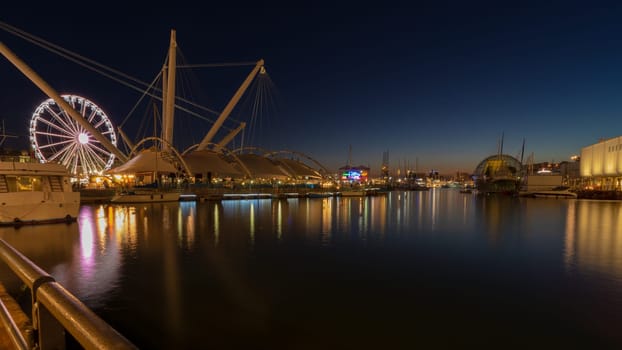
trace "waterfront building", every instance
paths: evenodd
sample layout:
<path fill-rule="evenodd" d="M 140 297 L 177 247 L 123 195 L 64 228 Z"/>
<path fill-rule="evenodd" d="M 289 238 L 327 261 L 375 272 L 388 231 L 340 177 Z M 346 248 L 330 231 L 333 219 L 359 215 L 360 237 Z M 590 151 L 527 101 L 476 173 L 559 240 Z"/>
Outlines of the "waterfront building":
<path fill-rule="evenodd" d="M 622 136 L 618 136 L 610 139 L 602 140 L 597 143 L 581 148 L 580 175 L 583 179 L 583 183 L 585 187 L 593 189 L 610 190 L 622 190 Z"/>
<path fill-rule="evenodd" d="M 559 171 L 563 178 L 565 183 L 569 186 L 573 188 L 578 188 L 581 182 L 580 169 L 580 157 L 576 156 L 570 161 L 564 161 L 559 163 Z"/>

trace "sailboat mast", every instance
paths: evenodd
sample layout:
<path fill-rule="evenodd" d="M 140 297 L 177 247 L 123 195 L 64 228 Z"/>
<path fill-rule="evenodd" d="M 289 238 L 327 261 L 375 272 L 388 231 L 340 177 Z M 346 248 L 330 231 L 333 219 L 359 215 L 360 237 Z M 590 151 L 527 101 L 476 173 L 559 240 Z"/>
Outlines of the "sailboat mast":
<path fill-rule="evenodd" d="M 521 156 L 520 161 L 521 167 L 523 164 L 524 148 L 525 146 L 525 139 L 523 139 L 523 142 L 521 152 Z"/>
<path fill-rule="evenodd" d="M 229 102 L 225 107 L 214 124 L 210 129 L 198 146 L 196 150 L 205 150 L 213 138 L 224 122 L 228 117 L 237 103 L 240 99 L 254 78 L 258 73 L 265 73 L 264 64 L 264 60 L 262 59 L 257 61 L 255 66 L 251 72 L 247 77 Z"/>
<path fill-rule="evenodd" d="M 155 155 L 155 169 L 153 173 L 153 183 L 154 181 L 159 188 L 158 163 L 158 157 L 160 152 L 157 147 L 154 151 Z M 156 135 L 157 125 L 157 110 L 154 105 L 154 136 Z M 163 144 L 160 148 L 164 147 L 164 145 Z"/>
<path fill-rule="evenodd" d="M 163 100 L 163 122 L 162 137 L 166 142 L 162 145 L 163 149 L 168 147 L 173 144 L 173 130 L 174 118 L 175 96 L 176 66 L 176 50 L 177 46 L 176 41 L 176 32 L 173 28 L 171 32 L 169 49 L 167 77 L 164 82 L 166 94 Z"/>

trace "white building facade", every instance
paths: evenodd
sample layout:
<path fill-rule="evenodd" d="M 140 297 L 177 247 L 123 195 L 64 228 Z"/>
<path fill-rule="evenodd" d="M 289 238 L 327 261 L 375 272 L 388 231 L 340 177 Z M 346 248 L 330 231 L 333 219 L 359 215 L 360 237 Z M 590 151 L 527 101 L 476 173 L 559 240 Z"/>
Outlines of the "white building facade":
<path fill-rule="evenodd" d="M 599 189 L 616 190 L 620 190 L 622 186 L 622 136 L 617 137 L 601 141 L 595 144 L 582 148 L 581 152 L 580 171 L 581 178 L 588 178 L 592 186 Z"/>

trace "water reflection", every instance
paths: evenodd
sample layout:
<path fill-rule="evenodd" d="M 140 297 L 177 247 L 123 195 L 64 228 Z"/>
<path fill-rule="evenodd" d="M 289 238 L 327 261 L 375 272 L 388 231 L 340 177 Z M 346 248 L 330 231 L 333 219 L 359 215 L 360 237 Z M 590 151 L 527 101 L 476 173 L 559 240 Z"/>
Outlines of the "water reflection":
<path fill-rule="evenodd" d="M 516 237 L 525 223 L 525 219 L 522 219 L 523 202 L 519 198 L 497 195 L 483 196 L 485 195 L 475 195 L 476 212 L 480 218 L 477 222 L 482 225 L 489 241 L 494 244 L 500 244 L 502 240 L 511 237 Z M 541 222 L 537 219 L 529 221 L 536 223 Z M 533 214 L 541 213 L 536 210 Z M 463 223 L 468 224 L 468 220 Z"/>
<path fill-rule="evenodd" d="M 318 324 L 326 325 L 325 332 L 350 323 L 356 334 L 375 334 L 372 329 L 394 334 L 392 316 L 426 327 L 428 318 L 421 321 L 420 314 L 445 320 L 474 308 L 472 302 L 492 306 L 486 312 L 519 314 L 543 309 L 552 314 L 562 296 L 555 291 L 577 285 L 604 300 L 613 312 L 622 312 L 622 202 L 484 197 L 444 189 L 417 192 L 391 192 L 387 196 L 82 206 L 77 224 L 0 228 L 0 236 L 49 272 L 87 305 L 114 315 L 133 340 L 145 348 L 189 348 L 209 338 L 222 347 L 235 340 L 247 345 L 279 345 L 266 339 L 307 336 L 307 331 Z M 472 313 L 455 323 L 461 325 L 450 330 L 460 331 L 464 319 L 489 327 L 482 313 Z M 320 335 L 310 330 L 307 341 Z M 591 312 L 589 307 L 577 310 Z"/>
<path fill-rule="evenodd" d="M 333 207 L 334 201 L 330 198 L 322 198 L 322 211 L 321 220 L 320 243 L 322 246 L 326 246 L 330 245 L 332 234 L 332 222 L 334 206 Z"/>
<path fill-rule="evenodd" d="M 77 224 L 45 226 L 53 230 L 26 226 L 17 230 L 11 227 L 0 228 L 0 236 L 15 244 L 17 248 L 51 269 L 50 273 L 87 298 L 96 299 L 118 284 L 123 256 L 135 256 L 142 243 L 161 245 L 174 285 L 175 254 L 163 241 L 162 232 L 175 232 L 177 244 L 182 250 L 193 250 L 198 242 L 211 242 L 215 248 L 221 243 L 225 231 L 229 241 L 238 235 L 247 235 L 250 247 L 259 241 L 304 240 L 308 243 L 326 247 L 348 241 L 379 242 L 421 232 L 441 232 L 455 236 L 461 232 L 484 233 L 490 242 L 498 242 L 513 236 L 526 242 L 530 240 L 539 244 L 555 244 L 554 232 L 560 229 L 564 232 L 563 247 L 563 259 L 569 271 L 600 271 L 622 281 L 622 231 L 622 210 L 619 202 L 538 200 L 467 195 L 452 191 L 437 190 L 426 192 L 394 192 L 386 196 L 302 199 L 224 201 L 220 203 L 204 203 L 186 202 L 164 205 L 112 206 L 82 206 Z M 71 252 L 71 245 L 79 254 Z"/>
<path fill-rule="evenodd" d="M 179 209 L 178 214 L 179 218 L 178 233 L 180 237 L 184 237 L 184 226 L 187 243 L 186 249 L 191 249 L 195 242 L 196 236 L 196 202 L 182 202 Z M 185 220 L 185 226 L 180 223 L 184 223 Z"/>
<path fill-rule="evenodd" d="M 213 213 L 214 219 L 214 228 L 213 226 L 214 234 L 214 245 L 216 246 L 218 245 L 219 237 L 219 230 L 220 232 L 219 225 L 219 219 L 220 221 L 219 212 L 219 206 L 214 206 L 214 215 Z"/>
<path fill-rule="evenodd" d="M 568 271 L 575 271 L 581 274 L 589 275 L 595 273 L 601 274 L 609 282 L 622 286 L 622 229 L 622 203 L 618 202 L 596 201 L 572 201 L 567 211 L 565 237 L 565 260 Z"/>
<path fill-rule="evenodd" d="M 3 228 L 0 232 L 0 236 L 55 278 L 60 283 L 90 306 L 97 307 L 105 303 L 107 294 L 119 286 L 120 276 L 120 271 L 122 264 L 122 242 L 117 241 L 118 233 L 115 229 L 109 230 L 108 219 L 103 215 L 104 211 L 102 207 L 95 209 L 88 207 L 83 207 L 80 211 L 77 223 L 52 225 L 28 226 L 17 229 L 11 228 Z"/>
<path fill-rule="evenodd" d="M 77 223 L 73 223 L 68 225 L 63 224 L 55 225 L 29 226 L 24 226 L 18 229 L 11 227 L 0 227 L 0 237 L 36 264 L 48 272 L 50 267 L 64 264 L 82 256 L 80 245 L 82 241 L 79 232 Z M 5 286 L 10 291 L 15 292 L 19 290 L 22 283 L 3 263 L 0 263 L 0 279 Z M 74 258 L 76 252 L 78 252 L 78 256 Z M 73 249 L 76 245 L 79 249 Z"/>

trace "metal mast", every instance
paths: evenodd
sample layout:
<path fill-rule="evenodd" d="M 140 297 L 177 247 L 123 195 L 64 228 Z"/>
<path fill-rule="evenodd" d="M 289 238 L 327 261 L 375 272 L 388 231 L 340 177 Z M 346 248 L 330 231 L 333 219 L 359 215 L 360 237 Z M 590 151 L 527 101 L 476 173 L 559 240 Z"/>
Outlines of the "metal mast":
<path fill-rule="evenodd" d="M 219 142 L 214 148 L 215 151 L 219 151 L 229 143 L 239 132 L 245 128 L 246 124 L 245 122 L 241 122 L 239 127 L 232 131 Z"/>
<path fill-rule="evenodd" d="M 164 68 L 167 73 L 164 77 L 163 82 L 163 119 L 162 138 L 166 141 L 162 147 L 167 148 L 174 143 L 173 142 L 174 108 L 175 106 L 175 93 L 176 71 L 176 50 L 177 46 L 176 39 L 176 32 L 173 28 L 171 32 L 168 59 L 168 69 Z"/>
<path fill-rule="evenodd" d="M 202 150 L 206 149 L 210 142 L 222 125 L 224 121 L 229 115 L 235 106 L 250 84 L 252 80 L 260 70 L 263 71 L 264 60 L 262 59 L 257 62 L 255 67 L 247 77 L 240 87 L 221 113 L 219 117 L 211 128 L 206 135 L 197 148 L 197 150 Z"/>

